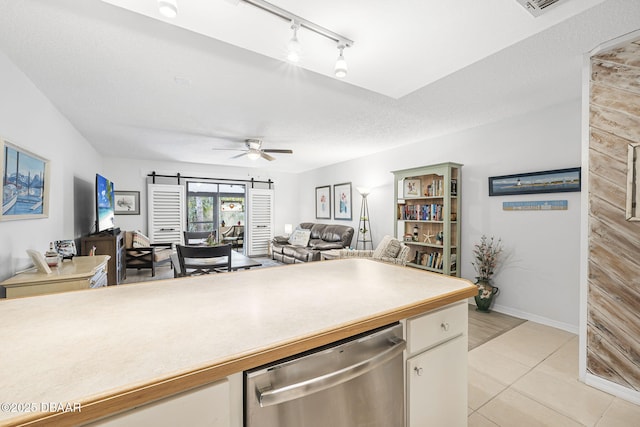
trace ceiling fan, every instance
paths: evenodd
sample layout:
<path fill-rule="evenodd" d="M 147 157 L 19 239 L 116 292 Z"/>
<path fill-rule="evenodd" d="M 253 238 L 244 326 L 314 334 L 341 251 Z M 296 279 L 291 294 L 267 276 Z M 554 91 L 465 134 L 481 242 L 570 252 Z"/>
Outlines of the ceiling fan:
<path fill-rule="evenodd" d="M 263 149 L 262 146 L 263 141 L 261 139 L 253 138 L 249 138 L 244 140 L 246 148 L 244 149 L 218 149 L 214 148 L 214 150 L 228 150 L 243 151 L 243 153 L 236 155 L 231 158 L 238 158 L 244 156 L 246 156 L 253 160 L 255 160 L 261 157 L 269 161 L 275 160 L 276 158 L 266 153 L 271 153 L 292 154 L 293 151 L 289 149 Z"/>

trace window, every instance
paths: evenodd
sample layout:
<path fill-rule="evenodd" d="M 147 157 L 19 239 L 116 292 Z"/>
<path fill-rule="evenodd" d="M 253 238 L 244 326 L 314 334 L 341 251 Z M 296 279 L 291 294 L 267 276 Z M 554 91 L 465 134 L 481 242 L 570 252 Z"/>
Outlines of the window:
<path fill-rule="evenodd" d="M 245 224 L 245 186 L 238 184 L 222 184 L 202 182 L 187 182 L 187 231 L 214 231 L 220 227 Z"/>

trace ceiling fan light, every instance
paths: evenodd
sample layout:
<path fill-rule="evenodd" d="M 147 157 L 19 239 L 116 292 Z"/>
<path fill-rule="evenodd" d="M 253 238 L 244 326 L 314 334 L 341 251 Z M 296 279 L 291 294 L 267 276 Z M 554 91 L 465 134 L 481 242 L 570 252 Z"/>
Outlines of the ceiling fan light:
<path fill-rule="evenodd" d="M 252 150 L 248 152 L 247 157 L 252 160 L 256 160 L 260 158 L 261 156 L 261 155 L 258 151 L 254 150 Z"/>
<path fill-rule="evenodd" d="M 340 53 L 335 65 L 334 70 L 335 76 L 339 78 L 343 78 L 346 77 L 348 70 L 347 64 L 345 59 L 344 58 L 343 53 L 344 45 L 343 47 L 342 45 L 338 47 L 340 51 Z"/>
<path fill-rule="evenodd" d="M 178 13 L 177 3 L 176 0 L 158 0 L 158 4 L 159 12 L 164 16 L 172 19 L 176 17 Z"/>

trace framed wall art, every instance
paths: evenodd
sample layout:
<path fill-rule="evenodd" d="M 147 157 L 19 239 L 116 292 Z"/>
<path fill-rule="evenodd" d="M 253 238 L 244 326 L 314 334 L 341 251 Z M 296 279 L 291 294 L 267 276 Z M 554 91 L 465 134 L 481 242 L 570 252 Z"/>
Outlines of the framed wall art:
<path fill-rule="evenodd" d="M 333 186 L 334 196 L 334 219 L 339 220 L 352 220 L 352 194 L 351 183 L 344 183 L 342 184 L 337 184 Z"/>
<path fill-rule="evenodd" d="M 5 141 L 0 140 L 2 184 L 3 188 L 1 199 L 2 203 L 2 211 L 0 215 L 0 220 L 10 220 L 48 218 L 49 198 L 49 161 L 37 155 Z"/>
<path fill-rule="evenodd" d="M 404 187 L 403 196 L 406 198 L 417 197 L 421 197 L 421 183 L 420 179 L 406 178 L 403 183 Z"/>
<path fill-rule="evenodd" d="M 573 168 L 561 169 L 537 172 L 489 177 L 489 196 L 515 195 L 545 193 L 570 192 L 577 192 L 581 191 L 581 167 Z"/>
<path fill-rule="evenodd" d="M 331 219 L 331 188 L 328 184 L 327 186 L 316 187 L 315 192 L 315 197 L 316 219 Z"/>
<path fill-rule="evenodd" d="M 117 215 L 140 215 L 140 191 L 114 191 L 114 213 Z"/>

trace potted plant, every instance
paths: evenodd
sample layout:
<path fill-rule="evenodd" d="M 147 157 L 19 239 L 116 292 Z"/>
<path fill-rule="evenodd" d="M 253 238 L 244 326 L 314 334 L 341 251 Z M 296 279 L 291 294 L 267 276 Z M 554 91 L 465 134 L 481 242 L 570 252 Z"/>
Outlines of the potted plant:
<path fill-rule="evenodd" d="M 488 238 L 483 234 L 479 243 L 474 245 L 473 254 L 474 261 L 472 263 L 476 272 L 476 284 L 478 287 L 478 294 L 475 298 L 478 311 L 485 312 L 489 312 L 494 297 L 500 290 L 491 284 L 491 279 L 495 272 L 498 260 L 498 255 L 503 251 L 501 239 L 495 240 L 494 237 Z"/>

